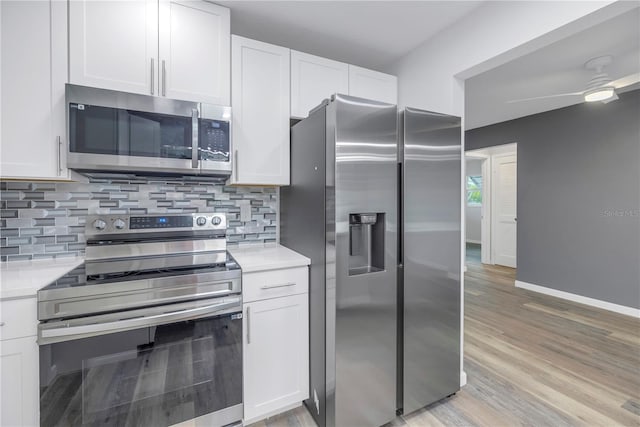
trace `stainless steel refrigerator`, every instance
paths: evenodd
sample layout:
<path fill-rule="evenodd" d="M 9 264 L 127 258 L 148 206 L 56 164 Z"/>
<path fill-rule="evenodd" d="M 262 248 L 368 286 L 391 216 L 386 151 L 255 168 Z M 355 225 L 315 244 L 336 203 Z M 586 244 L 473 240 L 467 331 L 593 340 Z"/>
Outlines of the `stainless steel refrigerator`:
<path fill-rule="evenodd" d="M 443 398 L 451 393 L 449 385 L 459 379 L 459 338 L 449 334 L 459 327 L 459 315 L 454 319 L 449 310 L 459 310 L 459 287 L 442 292 L 440 285 L 455 287 L 455 273 L 459 279 L 460 159 L 459 120 L 458 125 L 458 165 L 453 165 L 452 140 L 445 145 L 431 147 L 432 142 L 417 140 L 399 150 L 398 137 L 411 134 L 412 121 L 399 132 L 398 126 L 414 116 L 405 114 L 398 117 L 397 106 L 336 94 L 291 128 L 291 186 L 281 188 L 281 243 L 311 258 L 310 275 L 310 397 L 305 403 L 319 426 L 379 426 L 393 420 L 403 407 L 416 402 L 431 403 L 439 388 Z M 422 224 L 410 215 L 422 212 L 421 204 L 430 196 L 434 203 L 449 202 L 436 188 L 421 195 L 416 193 L 440 182 L 434 175 L 413 169 L 431 165 L 427 159 L 440 169 L 457 168 L 458 175 L 453 182 L 446 182 L 447 190 L 456 184 L 457 212 L 450 218 L 451 208 L 431 205 Z M 433 239 L 441 225 L 443 214 L 449 227 L 457 223 L 457 272 L 441 273 L 441 267 L 449 272 L 456 260 L 451 259 L 440 265 L 440 257 L 432 263 L 423 256 L 433 256 L 431 249 L 445 242 L 423 242 L 421 247 L 418 239 Z M 416 136 L 439 134 L 427 125 L 416 128 Z M 427 385 L 428 393 L 413 390 L 423 388 L 422 379 L 436 379 Z M 403 192 L 415 199 L 416 203 L 399 199 Z M 406 212 L 404 228 L 399 220 L 399 210 Z M 406 380 L 415 369 L 416 384 Z M 422 309 L 434 309 L 433 313 L 419 316 Z M 419 231 L 402 238 L 398 232 Z M 415 188 L 400 188 L 401 180 Z M 407 167 L 403 168 L 399 159 L 407 158 Z M 420 362 L 417 358 L 425 356 L 434 360 Z M 445 238 L 455 238 L 447 228 Z M 447 278 L 446 284 L 439 278 L 443 273 Z M 435 274 L 431 280 L 421 274 Z M 404 301 L 413 295 L 417 301 Z"/>
<path fill-rule="evenodd" d="M 406 414 L 453 394 L 460 388 L 460 314 L 461 296 L 460 291 L 461 259 L 461 129 L 460 118 L 406 107 L 400 116 L 399 159 L 401 166 L 400 190 L 401 198 L 400 212 L 399 295 L 399 337 L 402 356 L 399 365 L 398 407 Z"/>

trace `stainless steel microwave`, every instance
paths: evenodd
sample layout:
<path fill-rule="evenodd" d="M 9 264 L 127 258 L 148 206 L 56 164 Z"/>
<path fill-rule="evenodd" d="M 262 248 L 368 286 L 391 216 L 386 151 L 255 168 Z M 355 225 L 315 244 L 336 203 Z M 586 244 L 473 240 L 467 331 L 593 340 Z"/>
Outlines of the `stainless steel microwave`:
<path fill-rule="evenodd" d="M 216 176 L 223 178 L 231 175 L 232 169 L 230 126 L 231 122 L 231 108 L 222 106 L 163 98 L 67 84 L 66 93 L 68 140 L 67 164 L 69 168 L 84 172 L 121 172 L 156 175 L 169 174 Z"/>

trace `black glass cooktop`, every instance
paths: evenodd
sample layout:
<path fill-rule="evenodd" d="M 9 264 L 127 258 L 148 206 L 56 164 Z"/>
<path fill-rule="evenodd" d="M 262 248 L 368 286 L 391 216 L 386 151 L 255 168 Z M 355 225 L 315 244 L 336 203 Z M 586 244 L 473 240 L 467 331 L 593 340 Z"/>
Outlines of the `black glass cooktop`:
<path fill-rule="evenodd" d="M 40 290 L 42 291 L 83 286 L 105 284 L 172 276 L 239 270 L 240 267 L 232 256 L 227 252 L 225 261 L 204 264 L 165 268 L 157 268 L 145 270 L 144 268 L 130 271 L 125 271 L 97 274 L 87 274 L 87 271 L 95 270 L 90 262 L 85 262 L 50 284 Z M 212 259 L 218 258 L 219 254 L 216 254 L 216 256 L 212 255 Z M 137 263 L 137 265 L 144 265 L 144 263 Z"/>

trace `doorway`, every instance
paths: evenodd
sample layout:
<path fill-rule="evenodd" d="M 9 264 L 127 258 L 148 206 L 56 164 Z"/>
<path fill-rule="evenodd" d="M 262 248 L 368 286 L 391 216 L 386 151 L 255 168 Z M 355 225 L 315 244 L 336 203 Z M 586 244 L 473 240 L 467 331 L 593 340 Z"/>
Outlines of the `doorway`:
<path fill-rule="evenodd" d="M 466 166 L 466 204 L 465 208 L 466 224 L 466 263 L 495 264 L 515 268 L 517 263 L 517 143 L 512 143 L 465 152 Z"/>

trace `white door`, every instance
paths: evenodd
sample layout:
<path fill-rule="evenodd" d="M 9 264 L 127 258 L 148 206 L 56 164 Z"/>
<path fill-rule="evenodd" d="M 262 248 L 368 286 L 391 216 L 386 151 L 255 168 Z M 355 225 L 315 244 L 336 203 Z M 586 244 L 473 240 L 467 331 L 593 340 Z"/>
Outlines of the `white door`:
<path fill-rule="evenodd" d="M 236 36 L 232 36 L 232 139 L 234 147 L 234 169 L 232 177 L 232 184 L 283 185 L 289 185 L 290 138 L 290 49 Z"/>
<path fill-rule="evenodd" d="M 69 5 L 69 63 L 70 83 L 141 94 L 157 94 L 158 60 L 158 0 L 131 0 L 127 1 L 91 0 L 70 0 Z"/>
<path fill-rule="evenodd" d="M 502 156 L 494 156 L 492 161 L 493 167 L 493 195 L 494 199 L 492 216 L 493 218 L 493 239 L 494 263 L 497 264 L 515 268 L 516 264 L 517 200 L 517 159 L 516 155 L 506 155 Z"/>
<path fill-rule="evenodd" d="M 325 99 L 336 93 L 349 94 L 349 68 L 348 64 L 296 51 L 291 51 L 291 117 L 302 118 L 307 117 L 310 110 L 316 107 Z"/>
<path fill-rule="evenodd" d="M 4 178 L 63 179 L 68 177 L 64 161 L 66 127 L 65 122 L 64 97 L 67 70 L 66 3 L 53 1 L 1 1 L 0 5 L 1 15 L 0 29 L 2 42 L 1 56 L 2 70 L 0 115 L 1 113 L 0 175 Z"/>
<path fill-rule="evenodd" d="M 260 419 L 284 407 L 301 402 L 308 397 L 309 366 L 308 327 L 308 293 L 259 301 L 245 304 L 244 323 L 245 344 L 243 353 L 244 357 L 244 420 L 246 424 Z"/>
<path fill-rule="evenodd" d="M 383 73 L 351 65 L 349 65 L 349 95 L 392 104 L 397 104 L 397 77 Z"/>
<path fill-rule="evenodd" d="M 230 16 L 229 9 L 204 1 L 160 0 L 159 23 L 160 94 L 169 98 L 224 105 L 230 105 Z"/>
<path fill-rule="evenodd" d="M 1 389 L 0 426 L 39 426 L 39 381 L 38 348 L 35 336 L 6 340 L 0 342 L 1 349 L 0 358 L 0 377 Z"/>

